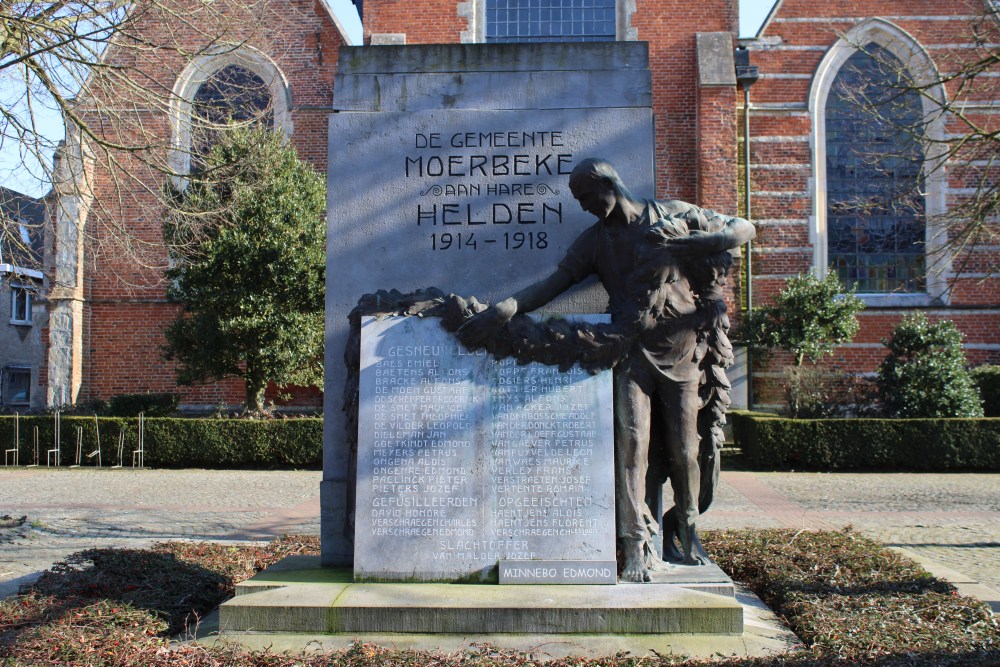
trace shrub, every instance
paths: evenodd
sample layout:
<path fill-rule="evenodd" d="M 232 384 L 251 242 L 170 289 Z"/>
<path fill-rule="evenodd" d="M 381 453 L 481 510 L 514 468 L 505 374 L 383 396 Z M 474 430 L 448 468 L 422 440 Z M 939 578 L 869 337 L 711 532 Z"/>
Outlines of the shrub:
<path fill-rule="evenodd" d="M 1000 417 L 1000 366 L 988 365 L 983 365 L 973 369 L 971 373 L 974 381 L 977 385 L 983 402 L 984 415 L 988 417 Z"/>
<path fill-rule="evenodd" d="M 142 413 L 147 417 L 167 417 L 175 414 L 179 404 L 179 395 L 172 393 L 148 393 L 146 394 L 122 394 L 114 396 L 109 399 L 104 412 L 107 416 L 124 417 L 135 417 Z"/>
<path fill-rule="evenodd" d="M 179 468 L 190 467 L 244 469 L 319 469 L 322 463 L 322 419 L 313 418 L 278 420 L 238 420 L 151 418 L 145 420 L 145 465 L 150 467 Z M 124 433 L 123 464 L 131 465 L 132 453 L 137 447 L 138 419 L 81 417 L 64 416 L 61 420 L 61 463 L 66 466 L 75 462 L 77 435 L 79 431 L 84 465 L 96 465 L 97 457 L 88 455 L 100 448 L 102 462 L 105 467 L 117 464 L 119 436 Z M 54 446 L 54 418 L 50 416 L 20 417 L 20 464 L 32 464 L 34 429 L 38 428 L 40 464 L 46 464 L 46 451 Z M 0 417 L 0 442 L 5 450 L 13 446 L 15 417 Z"/>
<path fill-rule="evenodd" d="M 858 416 L 869 416 L 875 412 L 874 386 L 862 377 L 844 372 L 835 367 L 827 367 L 815 365 L 804 365 L 785 367 L 786 396 L 791 417 L 807 419 Z"/>
<path fill-rule="evenodd" d="M 979 393 L 968 371 L 962 345 L 963 335 L 951 320 L 931 322 L 920 312 L 903 319 L 895 328 L 890 339 L 882 341 L 889 349 L 889 353 L 878 369 L 877 383 L 881 401 L 888 415 L 894 417 L 982 417 L 983 413 Z"/>
<path fill-rule="evenodd" d="M 857 313 L 864 309 L 864 302 L 846 289 L 840 282 L 836 274 L 831 273 L 822 279 L 810 274 L 790 278 L 785 287 L 775 298 L 772 304 L 763 308 L 755 308 L 749 313 L 740 336 L 754 348 L 771 349 L 777 348 L 791 352 L 795 357 L 797 367 L 807 358 L 814 362 L 831 353 L 837 345 L 850 341 L 858 331 Z"/>
<path fill-rule="evenodd" d="M 319 468 L 322 464 L 322 419 L 261 420 L 164 419 L 146 420 L 146 443 L 149 465 L 172 468 L 186 467 L 275 469 L 280 468 Z"/>
<path fill-rule="evenodd" d="M 1000 470 L 1000 419 L 788 419 L 760 413 L 733 412 L 732 417 L 734 440 L 742 448 L 747 465 L 765 468 L 787 468 L 828 470 L 851 469 L 946 470 L 961 469 Z"/>

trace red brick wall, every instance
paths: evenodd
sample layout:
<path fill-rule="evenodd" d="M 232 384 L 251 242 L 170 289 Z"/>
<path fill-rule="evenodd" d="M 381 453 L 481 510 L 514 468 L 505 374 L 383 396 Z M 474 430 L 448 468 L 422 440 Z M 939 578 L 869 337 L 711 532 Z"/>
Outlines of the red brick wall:
<path fill-rule="evenodd" d="M 785 277 L 810 270 L 814 259 L 809 227 L 812 210 L 811 122 L 806 106 L 813 73 L 829 46 L 863 17 L 883 14 L 917 39 L 937 61 L 960 56 L 968 51 L 947 46 L 968 41 L 969 20 L 982 6 L 962 0 L 879 0 L 875 2 L 784 0 L 752 51 L 752 64 L 759 66 L 763 77 L 751 90 L 752 211 L 760 227 L 754 260 L 754 303 L 763 303 L 783 286 Z M 137 181 L 125 187 L 107 168 L 97 170 L 96 191 L 101 207 L 92 213 L 87 251 L 87 331 L 83 398 L 102 398 L 125 391 L 172 390 L 172 369 L 160 360 L 161 328 L 175 312 L 163 299 L 160 216 L 153 197 L 163 178 L 145 171 L 133 162 L 123 166 Z M 740 114 L 738 89 L 698 89 L 695 36 L 699 32 L 736 32 L 735 0 L 711 0 L 693 5 L 672 0 L 637 0 L 631 26 L 650 47 L 657 164 L 657 196 L 683 199 L 729 213 L 737 212 L 736 124 Z M 294 146 L 320 170 L 326 169 L 326 128 L 340 39 L 324 10 L 309 0 L 282 0 L 264 3 L 266 18 L 256 8 L 225 0 L 207 5 L 190 0 L 172 0 L 237 16 L 243 11 L 248 19 L 229 22 L 229 40 L 242 41 L 271 56 L 288 79 L 293 101 Z M 1000 315 L 1000 280 L 981 277 L 996 249 L 972 256 L 965 275 L 955 279 L 948 307 L 934 306 L 930 315 L 954 319 L 967 336 L 971 361 L 998 361 L 1000 345 L 996 324 Z M 364 33 L 406 33 L 408 43 L 458 43 L 468 24 L 456 0 L 366 0 Z M 838 350 L 833 362 L 856 373 L 871 372 L 883 356 L 879 342 L 906 311 L 875 308 L 862 315 L 862 331 L 855 343 Z M 134 61 L 162 91 L 169 91 L 185 61 L 175 51 L 111 55 Z M 166 25 L 151 18 L 142 29 L 154 42 L 172 40 L 190 52 L 205 43 L 208 21 Z M 235 381 L 182 391 L 184 402 L 241 402 L 243 388 Z M 161 147 L 169 132 L 166 115 L 148 112 L 125 91 L 114 91 Z M 767 402 L 780 393 L 780 365 L 787 360 L 778 355 L 760 371 L 760 394 Z M 118 246 L 117 228 L 127 226 L 138 243 L 127 249 Z"/>
<path fill-rule="evenodd" d="M 728 87 L 700 87 L 698 91 L 697 120 L 697 193 L 696 200 L 701 206 L 736 215 L 739 205 L 738 199 L 737 174 L 736 90 Z"/>
<path fill-rule="evenodd" d="M 455 0 L 371 0 L 365 2 L 363 19 L 365 43 L 368 43 L 372 34 L 385 33 L 406 33 L 406 44 L 440 44 L 459 43 L 461 39 L 461 32 L 468 29 L 468 18 L 458 16 L 458 9 Z"/>
<path fill-rule="evenodd" d="M 162 359 L 163 328 L 176 315 L 176 307 L 166 302 L 162 272 L 167 260 L 162 243 L 162 210 L 156 199 L 166 179 L 149 165 L 162 163 L 172 134 L 164 105 L 145 99 L 143 94 L 119 81 L 104 86 L 99 78 L 91 87 L 91 96 L 101 101 L 86 108 L 100 108 L 109 121 L 103 124 L 106 139 L 138 144 L 144 142 L 151 148 L 137 157 L 98 150 L 93 188 L 95 205 L 86 222 L 83 382 L 80 400 L 105 399 L 117 393 L 179 391 L 184 404 L 216 405 L 241 403 L 245 397 L 242 382 L 233 380 L 205 386 L 176 388 L 173 367 Z M 166 100 L 187 61 L 181 53 L 196 53 L 209 46 L 212 37 L 222 35 L 221 42 L 266 53 L 287 80 L 291 100 L 292 142 L 301 156 L 325 174 L 327 159 L 327 118 L 332 103 L 335 69 L 341 38 L 325 8 L 314 0 L 218 0 L 211 4 L 193 0 L 167 0 L 174 19 L 166 21 L 162 13 L 143 14 L 133 29 L 161 48 L 153 50 L 112 49 L 108 61 L 133 67 L 129 76 L 161 101 Z M 318 407 L 322 402 L 318 390 L 299 390 L 291 403 Z M 273 387 L 268 397 L 277 398 Z"/>
<path fill-rule="evenodd" d="M 731 87 L 699 86 L 697 92 L 697 137 L 696 148 L 697 180 L 697 202 L 702 206 L 724 213 L 734 215 L 739 212 L 738 191 L 736 90 Z M 726 302 L 731 324 L 734 330 L 741 322 L 740 299 L 743 271 L 742 262 L 738 259 L 731 268 L 726 295 Z"/>
<path fill-rule="evenodd" d="M 733 0 L 709 0 L 699 3 L 651 0 L 638 0 L 632 23 L 637 30 L 639 39 L 649 43 L 653 83 L 654 119 L 656 131 L 656 144 L 658 196 L 662 198 L 674 198 L 700 204 L 697 179 L 699 172 L 697 145 L 699 133 L 697 125 L 698 109 L 695 37 L 696 33 L 735 32 L 736 13 Z M 735 186 L 736 165 L 734 161 L 728 170 L 732 172 Z M 735 104 L 732 112 L 735 118 Z"/>
<path fill-rule="evenodd" d="M 813 75 L 831 44 L 866 17 L 883 16 L 915 38 L 944 73 L 973 51 L 952 46 L 970 43 L 972 22 L 983 12 L 983 4 L 961 0 L 878 0 L 871 2 L 847 0 L 819 3 L 808 0 L 784 0 L 756 43 L 750 44 L 752 64 L 759 66 L 762 77 L 751 89 L 752 210 L 759 230 L 754 259 L 754 303 L 765 303 L 784 286 L 784 278 L 813 269 L 813 248 L 809 231 L 813 212 L 812 171 L 809 136 L 813 128 L 807 106 Z M 975 254 L 951 283 L 948 306 L 934 305 L 925 310 L 932 319 L 952 318 L 966 335 L 967 355 L 971 363 L 1000 362 L 1000 280 L 983 278 L 991 261 L 995 265 L 997 250 L 992 248 Z M 861 329 L 854 342 L 837 350 L 825 363 L 858 374 L 871 374 L 886 354 L 881 342 L 908 309 L 871 307 L 861 315 Z M 756 368 L 755 393 L 762 403 L 782 403 L 784 398 L 782 366 L 791 360 L 780 353 Z M 982 91 L 986 99 L 996 98 L 996 90 Z M 964 187 L 954 175 L 949 187 Z M 986 24 L 995 35 L 997 26 Z"/>

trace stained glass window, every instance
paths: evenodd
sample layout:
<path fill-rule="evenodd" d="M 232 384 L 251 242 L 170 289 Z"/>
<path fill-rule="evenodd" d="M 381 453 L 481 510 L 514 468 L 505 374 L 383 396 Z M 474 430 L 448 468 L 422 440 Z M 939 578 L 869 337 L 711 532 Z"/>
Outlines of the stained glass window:
<path fill-rule="evenodd" d="M 829 266 L 844 283 L 860 293 L 925 292 L 925 204 L 921 186 L 922 151 L 920 145 L 922 109 L 919 93 L 910 88 L 903 64 L 886 50 L 872 44 L 851 56 L 842 67 L 834 80 L 826 106 L 827 230 Z"/>
<path fill-rule="evenodd" d="M 616 37 L 616 0 L 487 0 L 486 11 L 486 42 L 494 43 L 615 41 Z"/>
<path fill-rule="evenodd" d="M 193 114 L 199 122 L 194 124 L 192 151 L 195 156 L 206 155 L 214 141 L 216 133 L 220 128 L 230 123 L 257 122 L 269 127 L 274 123 L 270 91 L 262 78 L 247 68 L 237 65 L 229 65 L 217 71 L 199 87 L 192 100 Z"/>

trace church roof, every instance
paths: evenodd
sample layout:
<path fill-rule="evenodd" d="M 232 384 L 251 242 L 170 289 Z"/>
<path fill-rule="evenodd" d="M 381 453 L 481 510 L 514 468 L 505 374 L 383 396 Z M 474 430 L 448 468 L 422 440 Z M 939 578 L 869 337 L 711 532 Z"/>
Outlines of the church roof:
<path fill-rule="evenodd" d="M 4 187 L 0 186 L 0 265 L 10 265 L 23 269 L 37 271 L 41 269 L 43 249 L 43 231 L 46 214 L 46 205 L 44 199 L 37 199 Z"/>

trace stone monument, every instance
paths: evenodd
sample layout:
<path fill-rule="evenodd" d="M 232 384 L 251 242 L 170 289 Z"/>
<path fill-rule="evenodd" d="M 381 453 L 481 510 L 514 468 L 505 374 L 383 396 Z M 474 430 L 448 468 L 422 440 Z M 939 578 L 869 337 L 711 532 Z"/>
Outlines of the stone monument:
<path fill-rule="evenodd" d="M 642 193 L 654 191 L 651 79 L 645 43 L 377 46 L 342 48 L 339 58 L 335 102 L 338 113 L 331 115 L 328 196 L 328 238 L 324 474 L 321 488 L 323 561 L 327 566 L 354 562 L 351 473 L 353 457 L 345 405 L 353 400 L 343 359 L 349 338 L 348 316 L 363 295 L 391 287 L 407 293 L 433 285 L 494 301 L 544 278 L 566 253 L 574 239 L 590 224 L 571 194 L 566 180 L 575 162 L 589 154 L 618 155 L 625 179 Z M 605 313 L 608 295 L 593 279 L 549 304 L 548 313 Z"/>
<path fill-rule="evenodd" d="M 676 651 L 675 637 L 711 633 L 712 650 L 744 651 L 743 614 L 731 581 L 714 565 L 660 568 L 655 528 L 660 516 L 660 485 L 669 476 L 689 483 L 664 521 L 670 537 L 662 546 L 667 560 L 697 562 L 701 555 L 690 519 L 710 503 L 727 383 L 719 371 L 729 356 L 719 290 L 733 243 L 748 231 L 741 223 L 679 202 L 643 202 L 629 195 L 625 182 L 641 193 L 654 193 L 651 82 L 645 43 L 615 43 L 342 48 L 330 138 L 324 471 L 322 487 L 322 558 L 293 556 L 248 581 L 220 610 L 220 629 L 230 634 L 325 633 L 324 642 L 387 641 L 399 646 L 457 648 L 479 640 L 517 646 L 520 638 L 569 651 Z M 588 260 L 596 246 L 580 241 L 594 228 L 618 223 L 630 238 L 609 247 L 616 267 Z M 622 178 L 585 167 L 586 187 L 572 171 L 588 155 L 613 155 Z M 626 546 L 624 579 L 652 585 L 616 585 L 616 541 Z M 629 509 L 647 531 L 635 538 L 622 530 Z M 662 426 L 645 438 L 621 438 L 623 427 L 643 432 L 650 419 Z M 610 394 L 624 390 L 636 402 L 614 412 Z M 669 429 L 696 416 L 702 446 L 692 445 L 691 428 Z M 635 373 L 645 354 L 666 379 Z M 550 319 L 522 314 L 545 304 Z M 673 373 L 670 363 L 709 380 Z"/>

